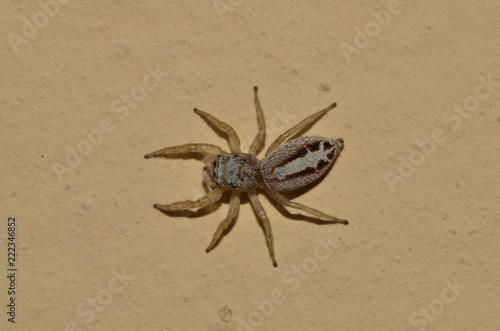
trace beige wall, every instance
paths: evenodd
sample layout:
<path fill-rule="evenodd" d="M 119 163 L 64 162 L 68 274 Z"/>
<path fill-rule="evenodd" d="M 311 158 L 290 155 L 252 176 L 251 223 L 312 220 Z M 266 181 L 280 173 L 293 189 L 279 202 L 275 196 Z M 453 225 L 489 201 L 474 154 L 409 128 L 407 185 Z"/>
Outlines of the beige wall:
<path fill-rule="evenodd" d="M 0 267 L 6 271 L 8 242 L 7 219 L 16 218 L 16 326 L 7 321 L 9 278 L 0 280 L 1 329 L 47 330 L 500 330 L 499 231 L 500 26 L 498 1 L 442 1 L 245 1 L 241 0 L 179 1 L 10 1 L 3 0 L 1 14 L 0 64 L 1 114 Z M 252 87 L 258 85 L 267 123 L 267 145 L 302 118 L 336 101 L 339 105 L 305 134 L 345 139 L 345 147 L 333 170 L 318 184 L 286 196 L 351 222 L 347 225 L 319 225 L 260 196 L 273 228 L 278 269 L 271 265 L 264 234 L 245 196 L 235 225 L 209 255 L 203 252 L 230 206 L 227 196 L 220 203 L 188 218 L 163 215 L 151 205 L 201 197 L 205 192 L 202 183 L 202 163 L 195 159 L 144 160 L 143 155 L 163 147 L 203 141 L 227 147 L 224 137 L 213 132 L 192 110 L 196 106 L 233 125 L 246 152 L 257 130 Z"/>

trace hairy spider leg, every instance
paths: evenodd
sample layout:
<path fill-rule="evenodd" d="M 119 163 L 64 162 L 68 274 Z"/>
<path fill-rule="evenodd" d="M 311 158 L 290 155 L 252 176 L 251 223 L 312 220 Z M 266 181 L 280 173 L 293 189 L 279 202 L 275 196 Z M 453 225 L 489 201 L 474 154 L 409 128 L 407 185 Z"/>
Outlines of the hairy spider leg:
<path fill-rule="evenodd" d="M 277 262 L 275 258 L 273 238 L 272 230 L 270 222 L 264 209 L 259 200 L 255 191 L 249 193 L 250 201 L 252 206 L 257 214 L 263 225 L 266 237 L 268 249 L 273 263 L 274 267 L 277 267 Z"/>
<path fill-rule="evenodd" d="M 190 143 L 192 144 L 186 144 L 178 146 L 168 147 L 145 155 L 144 157 L 147 159 L 155 157 L 167 157 L 172 154 L 176 154 L 187 153 L 191 152 L 208 154 L 213 155 L 218 155 L 224 153 L 221 147 L 216 145 L 210 144 Z"/>
<path fill-rule="evenodd" d="M 206 249 L 206 253 L 212 250 L 219 240 L 224 230 L 228 228 L 238 214 L 240 205 L 240 197 L 239 199 L 240 192 L 233 191 L 231 196 L 230 205 L 227 215 L 226 219 L 221 222 L 218 227 L 209 246 Z"/>
<path fill-rule="evenodd" d="M 171 203 L 166 205 L 154 204 L 154 208 L 165 212 L 179 210 L 189 208 L 200 208 L 205 207 L 216 202 L 221 199 L 222 195 L 222 190 L 218 187 L 212 191 L 204 196 L 195 201 L 189 200 Z"/>
<path fill-rule="evenodd" d="M 301 210 L 320 218 L 323 218 L 327 220 L 332 223 L 339 223 L 347 225 L 349 221 L 340 219 L 336 217 L 325 214 L 318 210 L 311 208 L 299 203 L 288 200 L 284 196 L 277 192 L 269 189 L 265 188 L 266 192 L 275 200 L 281 204 L 285 206 Z"/>
<path fill-rule="evenodd" d="M 301 121 L 296 125 L 278 137 L 270 146 L 266 152 L 266 156 L 278 148 L 283 143 L 289 138 L 307 126 L 313 123 L 332 109 L 336 107 L 336 103 L 333 103 L 328 107 L 306 118 Z"/>
<path fill-rule="evenodd" d="M 259 99 L 258 94 L 258 89 L 256 85 L 254 88 L 254 97 L 256 110 L 257 114 L 258 130 L 259 130 L 251 145 L 249 149 L 249 154 L 255 155 L 262 146 L 264 142 L 266 133 L 266 125 L 264 115 Z"/>
<path fill-rule="evenodd" d="M 240 146 L 240 140 L 237 134 L 233 128 L 228 124 L 219 120 L 212 115 L 209 114 L 194 107 L 194 112 L 201 116 L 203 118 L 209 123 L 213 125 L 220 130 L 224 131 L 227 135 L 227 139 L 232 153 L 241 153 Z"/>

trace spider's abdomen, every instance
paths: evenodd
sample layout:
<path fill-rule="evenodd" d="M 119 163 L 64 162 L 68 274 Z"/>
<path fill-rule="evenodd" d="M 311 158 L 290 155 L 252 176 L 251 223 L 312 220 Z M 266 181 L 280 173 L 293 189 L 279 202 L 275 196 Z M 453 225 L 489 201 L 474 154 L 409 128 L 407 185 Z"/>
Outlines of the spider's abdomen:
<path fill-rule="evenodd" d="M 214 169 L 214 179 L 217 185 L 227 187 L 238 190 L 245 191 L 251 190 L 259 185 L 258 177 L 259 167 L 259 162 L 253 155 L 247 154 L 239 153 L 237 154 L 222 154 L 218 156 L 215 168 Z"/>
<path fill-rule="evenodd" d="M 262 179 L 266 186 L 275 191 L 287 191 L 296 189 L 304 186 L 320 178 L 332 165 L 336 158 L 342 150 L 344 145 L 342 139 L 330 139 L 319 137 L 301 137 L 292 140 L 284 144 L 272 152 L 263 159 L 260 166 Z"/>

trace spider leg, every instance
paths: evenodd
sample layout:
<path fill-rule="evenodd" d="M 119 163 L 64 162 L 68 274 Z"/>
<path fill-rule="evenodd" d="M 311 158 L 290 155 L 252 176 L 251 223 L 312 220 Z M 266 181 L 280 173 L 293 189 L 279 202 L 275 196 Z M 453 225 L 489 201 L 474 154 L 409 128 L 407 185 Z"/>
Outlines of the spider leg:
<path fill-rule="evenodd" d="M 268 247 L 271 258 L 274 266 L 277 267 L 277 263 L 275 257 L 274 249 L 273 236 L 271 226 L 269 220 L 265 211 L 259 200 L 255 191 L 249 193 L 250 201 L 253 207 L 263 224 L 267 242 Z"/>
<path fill-rule="evenodd" d="M 251 145 L 249 149 L 249 153 L 255 155 L 258 149 L 263 145 L 266 133 L 266 127 L 265 120 L 262 108 L 259 100 L 258 93 L 258 89 L 256 85 L 254 88 L 254 94 L 255 104 L 257 115 L 258 128 L 259 130 Z"/>
<path fill-rule="evenodd" d="M 207 206 L 221 199 L 222 195 L 221 189 L 217 187 L 211 192 L 195 201 L 189 200 L 179 202 L 175 202 L 167 205 L 154 204 L 154 208 L 164 212 L 179 210 L 189 208 L 199 208 Z"/>
<path fill-rule="evenodd" d="M 320 211 L 306 206 L 296 202 L 291 201 L 287 199 L 279 193 L 275 191 L 272 191 L 266 188 L 266 192 L 275 200 L 285 206 L 301 210 L 313 215 L 317 217 L 325 219 L 333 223 L 339 223 L 347 225 L 349 221 L 344 220 L 325 214 Z"/>
<path fill-rule="evenodd" d="M 212 250 L 219 240 L 224 230 L 227 229 L 237 215 L 239 211 L 240 203 L 239 194 L 241 193 L 233 191 L 231 196 L 230 205 L 226 219 L 221 222 L 218 227 L 209 246 L 208 246 L 206 250 L 207 254 L 211 249 Z"/>
<path fill-rule="evenodd" d="M 209 123 L 213 125 L 217 128 L 223 131 L 227 134 L 227 138 L 230 148 L 231 152 L 236 153 L 240 153 L 240 140 L 237 134 L 233 128 L 228 124 L 219 120 L 213 116 L 207 113 L 196 108 L 194 108 L 194 112 L 201 116 L 203 118 Z"/>
<path fill-rule="evenodd" d="M 155 157 L 167 157 L 171 154 L 190 153 L 188 152 L 202 153 L 214 155 L 218 155 L 224 153 L 222 149 L 218 145 L 193 143 L 191 144 L 186 144 L 178 146 L 170 147 L 165 148 L 145 155 L 144 157 L 147 159 Z"/>
<path fill-rule="evenodd" d="M 332 109 L 336 107 L 336 103 L 333 103 L 328 107 L 306 118 L 301 121 L 296 125 L 278 137 L 270 146 L 267 151 L 265 155 L 269 154 L 278 148 L 282 143 L 305 127 L 313 123 Z"/>

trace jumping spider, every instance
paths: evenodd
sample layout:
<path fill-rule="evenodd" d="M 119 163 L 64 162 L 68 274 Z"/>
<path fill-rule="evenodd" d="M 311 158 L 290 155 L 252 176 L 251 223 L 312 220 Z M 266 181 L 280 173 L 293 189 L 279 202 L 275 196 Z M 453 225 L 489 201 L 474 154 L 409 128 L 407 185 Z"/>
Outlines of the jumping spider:
<path fill-rule="evenodd" d="M 259 131 L 252 143 L 248 153 L 241 153 L 239 137 L 231 126 L 217 119 L 213 116 L 196 108 L 193 110 L 209 123 L 226 133 L 231 153 L 224 152 L 221 147 L 211 144 L 192 143 L 173 147 L 168 147 L 146 155 L 146 159 L 154 157 L 167 157 L 182 153 L 200 153 L 206 155 L 204 159 L 205 167 L 202 178 L 213 191 L 195 201 L 188 200 L 165 205 L 154 204 L 155 209 L 166 212 L 190 208 L 203 208 L 221 199 L 224 192 L 231 191 L 230 207 L 226 219 L 220 223 L 206 252 L 212 250 L 220 238 L 223 232 L 232 222 L 238 213 L 240 204 L 240 194 L 244 192 L 248 193 L 251 204 L 262 222 L 267 240 L 268 249 L 274 266 L 277 266 L 274 251 L 273 237 L 270 222 L 257 196 L 257 188 L 262 188 L 275 200 L 285 206 L 298 209 L 333 223 L 349 224 L 346 220 L 342 220 L 296 202 L 290 201 L 278 192 L 298 189 L 320 178 L 332 165 L 343 148 L 344 144 L 342 139 L 332 139 L 317 137 L 302 137 L 288 140 L 302 129 L 311 124 L 336 106 L 336 103 L 304 119 L 296 125 L 278 137 L 267 150 L 265 156 L 261 161 L 257 159 L 256 152 L 263 144 L 266 132 L 264 115 L 258 96 L 258 88 L 254 86 L 254 97 Z"/>

